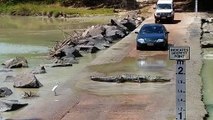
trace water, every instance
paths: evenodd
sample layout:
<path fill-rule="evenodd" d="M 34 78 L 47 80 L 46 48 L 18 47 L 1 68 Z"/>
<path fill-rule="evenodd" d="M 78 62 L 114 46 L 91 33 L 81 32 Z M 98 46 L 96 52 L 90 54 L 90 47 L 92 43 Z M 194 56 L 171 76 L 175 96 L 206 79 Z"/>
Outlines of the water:
<path fill-rule="evenodd" d="M 68 36 L 63 33 L 65 32 L 71 33 L 75 30 L 81 30 L 93 25 L 98 24 L 105 24 L 109 22 L 112 17 L 113 16 L 103 17 L 85 17 L 69 19 L 53 19 L 37 17 L 29 17 L 7 16 L 0 16 L 0 63 L 1 63 L 6 60 L 16 56 L 23 56 L 27 58 L 27 59 L 32 62 L 29 62 L 29 66 L 35 66 L 43 62 L 48 64 L 48 62 L 45 58 L 49 50 L 56 42 L 63 39 Z M 61 31 L 63 30 L 64 32 Z M 1 65 L 0 68 L 2 67 Z"/>
<path fill-rule="evenodd" d="M 168 76 L 168 72 L 173 66 L 173 61 L 170 61 L 167 56 L 161 55 L 163 56 L 150 56 L 146 58 L 142 58 L 140 59 L 132 57 L 128 57 L 124 58 L 121 62 L 117 63 L 104 64 L 102 65 L 89 66 L 90 74 L 90 75 L 105 76 L 115 76 L 125 74 L 141 75 L 148 76 L 165 76 L 169 78 L 172 76 Z M 86 91 L 101 95 L 111 95 L 132 94 L 140 94 L 140 93 L 149 91 L 153 91 L 160 88 L 164 85 L 166 85 L 166 82 L 165 84 L 159 83 L 142 83 L 144 84 L 136 83 L 130 83 L 128 82 L 120 84 L 118 83 L 96 82 L 87 80 L 89 76 L 81 78 L 81 82 L 78 82 L 75 86 Z"/>
<path fill-rule="evenodd" d="M 204 87 L 203 88 L 204 102 L 206 106 L 208 113 L 209 111 L 209 116 L 208 120 L 213 120 L 213 93 L 212 95 L 213 87 L 213 79 L 212 81 L 213 76 L 212 72 L 213 68 L 213 60 L 211 59 L 213 59 L 212 55 L 213 57 L 212 51 L 213 53 L 213 49 L 205 49 L 204 56 L 204 61 L 203 59 L 204 65 L 203 63 L 202 73 L 203 85 Z"/>
<path fill-rule="evenodd" d="M 52 87 L 58 84 L 60 88 L 66 82 L 72 80 L 73 75 L 74 76 L 91 61 L 93 60 L 95 56 L 89 54 L 79 60 L 80 64 L 73 65 L 72 67 L 62 68 L 58 68 L 56 69 L 47 67 L 46 69 L 48 74 L 36 75 L 38 79 L 44 86 L 38 89 L 18 89 L 13 87 L 13 83 L 3 82 L 6 76 L 10 75 L 14 76 L 20 73 L 27 72 L 31 70 L 38 65 L 43 64 L 51 63 L 47 56 L 50 49 L 57 41 L 64 39 L 64 34 L 60 29 L 66 32 L 71 33 L 75 30 L 81 30 L 93 25 L 100 24 L 104 24 L 108 23 L 113 16 L 91 17 L 86 17 L 67 19 L 52 19 L 37 17 L 29 17 L 7 16 L 0 16 L 0 63 L 3 63 L 4 61 L 17 56 L 22 56 L 27 59 L 29 64 L 29 68 L 16 69 L 12 72 L 4 73 L 0 73 L 0 87 L 9 87 L 13 91 L 12 95 L 5 98 L 0 98 L 1 99 L 8 99 L 17 100 L 31 104 L 38 102 L 38 100 L 45 102 L 48 98 L 48 100 L 52 100 L 55 94 L 50 94 Z M 36 98 L 30 99 L 22 99 L 21 96 L 24 91 L 28 92 L 30 91 L 40 96 Z M 9 118 L 14 115 L 17 111 L 12 112 L 0 113 L 5 118 Z M 71 91 L 71 83 L 64 88 Z M 0 70 L 4 67 L 0 65 Z"/>

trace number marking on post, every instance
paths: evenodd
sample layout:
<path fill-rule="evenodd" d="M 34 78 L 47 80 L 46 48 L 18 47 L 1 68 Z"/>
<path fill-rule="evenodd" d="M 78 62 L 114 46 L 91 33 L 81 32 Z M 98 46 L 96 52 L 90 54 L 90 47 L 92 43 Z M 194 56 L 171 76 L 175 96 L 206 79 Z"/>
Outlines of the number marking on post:
<path fill-rule="evenodd" d="M 184 47 L 180 46 L 182 47 L 170 47 L 169 54 L 170 60 L 176 60 L 176 120 L 186 120 L 186 67 L 185 60 L 189 60 L 190 58 L 190 48 L 188 47 Z"/>

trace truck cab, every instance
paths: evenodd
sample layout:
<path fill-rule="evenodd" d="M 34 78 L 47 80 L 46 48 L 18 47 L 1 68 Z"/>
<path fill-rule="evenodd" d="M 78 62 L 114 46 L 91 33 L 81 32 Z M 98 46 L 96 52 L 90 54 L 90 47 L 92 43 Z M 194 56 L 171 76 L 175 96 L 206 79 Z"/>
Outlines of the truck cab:
<path fill-rule="evenodd" d="M 171 22 L 173 22 L 174 18 L 174 10 L 173 6 L 174 8 L 173 0 L 158 0 L 155 8 L 155 12 L 154 15 L 155 19 L 155 23 L 159 23 L 158 22 L 163 20 Z"/>

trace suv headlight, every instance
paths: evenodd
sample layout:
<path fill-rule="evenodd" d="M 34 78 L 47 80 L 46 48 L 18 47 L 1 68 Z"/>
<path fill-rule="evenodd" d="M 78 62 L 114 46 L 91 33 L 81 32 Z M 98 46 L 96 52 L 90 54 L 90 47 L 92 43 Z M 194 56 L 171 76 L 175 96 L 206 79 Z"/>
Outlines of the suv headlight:
<path fill-rule="evenodd" d="M 141 43 L 145 43 L 145 40 L 142 38 L 138 39 L 137 41 Z"/>
<path fill-rule="evenodd" d="M 155 16 L 160 16 L 160 13 L 155 13 Z"/>
<path fill-rule="evenodd" d="M 159 39 L 155 42 L 164 42 L 164 39 Z"/>

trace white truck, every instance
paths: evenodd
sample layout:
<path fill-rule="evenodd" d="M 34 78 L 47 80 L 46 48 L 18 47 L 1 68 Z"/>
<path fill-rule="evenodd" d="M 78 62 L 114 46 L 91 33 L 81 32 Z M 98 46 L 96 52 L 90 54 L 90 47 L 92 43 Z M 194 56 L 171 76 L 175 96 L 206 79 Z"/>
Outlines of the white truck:
<path fill-rule="evenodd" d="M 173 9 L 174 5 L 173 0 L 158 0 L 155 8 L 156 9 L 154 15 L 155 19 L 155 23 L 159 23 L 158 22 L 163 20 L 168 21 L 172 23 L 174 19 L 174 7 Z"/>

